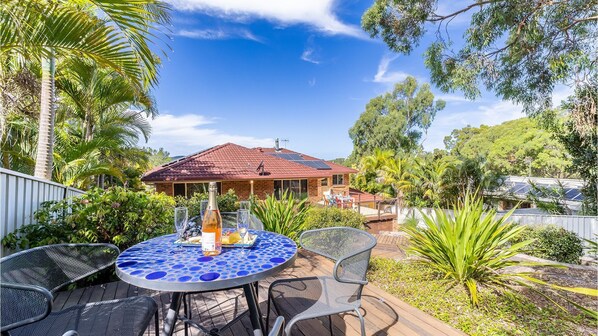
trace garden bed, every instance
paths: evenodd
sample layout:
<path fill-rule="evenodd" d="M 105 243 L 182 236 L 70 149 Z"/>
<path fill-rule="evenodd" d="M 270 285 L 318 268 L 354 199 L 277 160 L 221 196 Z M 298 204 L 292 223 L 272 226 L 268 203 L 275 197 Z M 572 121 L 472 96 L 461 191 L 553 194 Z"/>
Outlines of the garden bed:
<path fill-rule="evenodd" d="M 427 266 L 410 262 L 409 260 L 398 261 L 380 258 L 374 258 L 368 278 L 376 285 L 406 302 L 471 335 L 595 335 L 598 326 L 596 321 L 584 316 L 573 306 L 559 301 L 567 311 L 563 311 L 535 292 L 524 288 L 518 288 L 514 294 L 501 290 L 483 287 L 480 294 L 480 305 L 476 308 L 471 306 L 467 292 L 462 286 L 451 287 Z M 577 268 L 561 269 L 550 267 L 537 267 L 533 269 L 536 277 L 564 286 L 580 286 L 597 288 L 595 268 Z M 598 300 L 586 296 L 567 294 L 568 298 L 574 298 L 587 307 L 596 310 L 598 306 Z M 542 290 L 547 294 L 551 294 L 551 290 Z"/>

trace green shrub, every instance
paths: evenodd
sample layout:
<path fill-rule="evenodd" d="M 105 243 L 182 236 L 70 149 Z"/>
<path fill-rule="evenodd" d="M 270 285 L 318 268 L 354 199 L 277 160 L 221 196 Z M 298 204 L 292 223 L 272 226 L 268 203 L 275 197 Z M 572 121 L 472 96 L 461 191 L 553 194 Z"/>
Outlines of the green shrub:
<path fill-rule="evenodd" d="M 176 207 L 187 207 L 188 211 L 189 217 L 197 216 L 200 215 L 200 210 L 201 200 L 208 200 L 208 193 L 195 193 L 192 197 L 188 198 L 181 196 L 175 196 Z M 232 212 L 237 211 L 239 205 L 239 201 L 238 197 L 233 189 L 229 189 L 227 193 L 217 196 L 218 209 L 222 212 Z"/>
<path fill-rule="evenodd" d="M 419 224 L 419 220 L 417 218 L 413 217 L 410 217 L 406 219 L 405 220 L 401 225 L 400 228 L 402 231 L 407 231 L 408 229 L 406 228 L 409 228 L 411 230 L 417 230 Z"/>
<path fill-rule="evenodd" d="M 121 187 L 115 187 L 107 190 L 95 189 L 88 191 L 85 195 L 67 200 L 56 202 L 44 202 L 34 216 L 37 224 L 27 225 L 5 237 L 2 241 L 3 245 L 11 249 L 32 247 L 60 243 L 113 243 L 123 250 L 139 242 L 161 235 L 173 232 L 173 212 L 174 202 L 172 198 L 163 194 L 131 191 Z"/>
<path fill-rule="evenodd" d="M 372 258 L 367 278 L 373 284 L 403 301 L 427 313 L 472 336 L 503 335 L 537 336 L 544 335 L 590 335 L 596 327 L 596 320 L 584 318 L 576 313 L 564 311 L 553 306 L 544 304 L 540 296 L 530 291 L 524 290 L 512 292 L 507 290 L 481 287 L 480 301 L 484 303 L 483 307 L 472 307 L 467 291 L 459 286 L 450 286 L 443 277 L 428 265 L 382 258 Z"/>
<path fill-rule="evenodd" d="M 299 200 L 295 200 L 293 193 L 285 192 L 279 201 L 274 195 L 269 195 L 266 200 L 256 202 L 252 207 L 252 212 L 262 221 L 265 230 L 278 233 L 286 236 L 296 241 L 299 236 L 305 229 L 304 221 L 309 209 L 308 199 Z"/>
<path fill-rule="evenodd" d="M 334 207 L 313 207 L 308 212 L 305 221 L 305 225 L 304 229 L 307 230 L 330 227 L 340 226 L 357 228 L 358 229 L 364 229 L 365 217 L 362 215 L 350 209 L 342 209 Z"/>
<path fill-rule="evenodd" d="M 560 262 L 578 264 L 583 253 L 583 243 L 576 233 L 567 230 L 563 228 L 552 225 L 545 225 L 541 226 L 526 226 L 521 236 L 513 240 L 514 243 L 530 239 L 536 240 L 526 248 L 523 252 L 536 257 Z"/>
<path fill-rule="evenodd" d="M 510 213 L 499 219 L 495 219 L 495 210 L 485 212 L 482 199 L 475 199 L 470 195 L 466 195 L 464 202 L 454 206 L 454 217 L 447 214 L 440 209 L 435 210 L 436 220 L 422 212 L 425 228 L 419 229 L 408 226 L 403 229 L 410 235 L 410 244 L 409 251 L 417 256 L 421 257 L 423 261 L 439 272 L 448 280 L 466 287 L 475 306 L 478 302 L 478 288 L 479 284 L 505 286 L 505 275 L 498 272 L 504 267 L 516 265 L 515 261 L 508 260 L 532 241 L 524 241 L 511 245 L 507 244 L 520 234 L 524 227 L 513 225 L 506 223 Z"/>

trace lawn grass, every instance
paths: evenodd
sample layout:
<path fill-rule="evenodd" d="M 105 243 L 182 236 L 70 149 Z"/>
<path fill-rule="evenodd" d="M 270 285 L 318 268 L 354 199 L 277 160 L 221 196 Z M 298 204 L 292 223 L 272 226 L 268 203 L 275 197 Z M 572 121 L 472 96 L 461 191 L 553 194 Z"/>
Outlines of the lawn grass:
<path fill-rule="evenodd" d="M 581 315 L 572 315 L 548 304 L 541 307 L 522 294 L 487 288 L 482 288 L 480 295 L 480 305 L 476 308 L 472 307 L 466 290 L 460 286 L 452 287 L 436 273 L 426 265 L 382 258 L 373 258 L 368 278 L 371 282 L 391 294 L 429 314 L 471 335 L 593 335 L 596 330 L 596 323 Z"/>

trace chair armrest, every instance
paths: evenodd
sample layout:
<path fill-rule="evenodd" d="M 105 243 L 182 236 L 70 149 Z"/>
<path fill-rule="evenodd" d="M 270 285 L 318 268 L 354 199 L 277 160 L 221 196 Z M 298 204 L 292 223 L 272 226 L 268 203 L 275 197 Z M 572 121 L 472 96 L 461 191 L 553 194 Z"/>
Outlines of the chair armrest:
<path fill-rule="evenodd" d="M 1 323 L 0 332 L 3 332 L 42 320 L 49 315 L 52 309 L 53 296 L 48 290 L 42 287 L 34 285 L 25 285 L 10 283 L 0 283 L 0 294 L 2 303 L 1 308 Z"/>
<path fill-rule="evenodd" d="M 282 332 L 282 331 L 284 328 L 285 321 L 283 316 L 278 316 L 273 326 L 271 331 L 269 332 L 268 336 L 276 336 L 283 335 Z"/>
<path fill-rule="evenodd" d="M 66 332 L 61 336 L 79 336 L 79 333 L 77 331 L 73 330 L 70 330 Z"/>

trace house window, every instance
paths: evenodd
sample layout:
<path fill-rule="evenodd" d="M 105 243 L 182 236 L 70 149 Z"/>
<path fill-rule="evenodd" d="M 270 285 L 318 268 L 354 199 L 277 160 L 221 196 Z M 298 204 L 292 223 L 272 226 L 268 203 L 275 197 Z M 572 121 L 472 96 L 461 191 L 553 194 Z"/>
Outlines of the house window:
<path fill-rule="evenodd" d="M 336 174 L 338 175 L 333 175 L 333 185 L 344 185 L 344 175 L 340 174 Z"/>
<path fill-rule="evenodd" d="M 203 183 L 187 183 L 186 192 L 187 198 L 193 197 L 192 196 L 196 193 L 208 193 L 209 184 L 210 183 L 207 182 Z M 217 190 L 218 194 L 222 194 L 221 189 L 221 182 L 217 182 Z"/>
<path fill-rule="evenodd" d="M 174 183 L 174 196 L 183 196 L 189 198 L 191 198 L 194 194 L 199 193 L 208 193 L 209 182 L 203 183 Z M 221 194 L 221 182 L 217 182 L 217 186 L 218 194 Z"/>
<path fill-rule="evenodd" d="M 321 186 L 328 186 L 328 178 L 324 178 L 322 179 L 321 180 Z"/>
<path fill-rule="evenodd" d="M 185 183 L 174 183 L 174 196 L 185 196 L 186 194 L 186 190 Z"/>
<path fill-rule="evenodd" d="M 283 194 L 287 190 L 294 194 L 294 197 L 302 199 L 308 197 L 307 188 L 307 179 L 303 179 L 299 180 L 274 180 L 274 194 L 277 199 L 280 199 Z"/>

